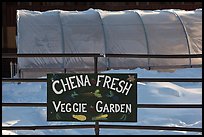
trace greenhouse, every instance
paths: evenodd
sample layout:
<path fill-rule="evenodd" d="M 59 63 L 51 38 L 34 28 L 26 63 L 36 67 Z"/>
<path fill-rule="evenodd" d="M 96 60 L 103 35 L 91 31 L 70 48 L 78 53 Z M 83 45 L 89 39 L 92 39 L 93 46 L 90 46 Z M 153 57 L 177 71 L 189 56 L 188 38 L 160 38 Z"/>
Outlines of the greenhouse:
<path fill-rule="evenodd" d="M 31 54 L 51 53 L 84 54 L 99 54 L 104 56 L 99 58 L 98 59 L 98 70 L 115 69 L 125 69 L 144 68 L 159 69 L 157 70 L 181 67 L 191 67 L 202 66 L 202 58 L 173 58 L 169 59 L 159 58 L 121 58 L 123 57 L 113 58 L 107 57 L 108 54 L 116 54 L 129 55 L 136 54 L 159 55 L 187 55 L 202 54 L 202 9 L 198 9 L 193 11 L 188 11 L 175 9 L 161 10 L 135 10 L 113 11 L 108 11 L 97 9 L 90 9 L 85 11 L 73 11 L 53 10 L 41 12 L 40 11 L 18 10 L 17 13 L 17 53 L 22 54 L 26 53 Z M 39 74 L 39 76 L 50 70 L 60 72 L 64 70 L 72 72 L 87 71 L 93 70 L 94 65 L 94 61 L 92 57 L 60 57 L 56 58 L 52 57 L 48 58 L 43 57 L 22 58 L 21 56 L 18 60 L 18 68 L 24 76 L 30 76 L 37 75 L 36 71 L 33 73 L 36 67 Z"/>

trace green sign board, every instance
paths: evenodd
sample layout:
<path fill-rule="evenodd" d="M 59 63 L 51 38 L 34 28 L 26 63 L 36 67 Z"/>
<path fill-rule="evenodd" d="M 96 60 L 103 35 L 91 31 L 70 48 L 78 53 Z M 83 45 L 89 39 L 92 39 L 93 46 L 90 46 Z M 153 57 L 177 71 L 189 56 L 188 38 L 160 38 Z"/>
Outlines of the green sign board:
<path fill-rule="evenodd" d="M 47 121 L 73 121 L 84 122 L 82 121 L 91 122 L 101 121 L 106 122 L 137 122 L 137 107 L 137 75 L 135 74 L 87 74 L 61 74 L 48 74 L 47 77 Z"/>

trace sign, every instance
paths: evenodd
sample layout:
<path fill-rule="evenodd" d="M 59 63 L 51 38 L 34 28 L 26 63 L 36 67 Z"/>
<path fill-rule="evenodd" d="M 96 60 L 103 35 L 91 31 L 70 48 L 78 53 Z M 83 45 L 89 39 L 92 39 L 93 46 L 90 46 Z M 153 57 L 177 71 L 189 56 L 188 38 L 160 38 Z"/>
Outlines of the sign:
<path fill-rule="evenodd" d="M 137 122 L 137 83 L 136 85 L 137 78 L 137 74 L 74 74 L 61 74 L 48 74 L 47 77 L 47 121 L 64 121 L 93 122 L 97 121 L 110 122 Z"/>

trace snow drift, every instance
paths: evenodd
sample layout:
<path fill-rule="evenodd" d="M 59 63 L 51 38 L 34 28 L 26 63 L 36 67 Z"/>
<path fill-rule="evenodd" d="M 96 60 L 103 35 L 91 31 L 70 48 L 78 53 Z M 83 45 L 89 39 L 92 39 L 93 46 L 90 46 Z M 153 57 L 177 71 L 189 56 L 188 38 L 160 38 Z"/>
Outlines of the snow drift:
<path fill-rule="evenodd" d="M 202 82 L 187 82 L 189 83 L 181 82 L 138 82 L 138 87 L 137 91 L 138 99 L 138 104 L 202 104 Z M 202 108 L 138 108 L 138 122 L 100 122 L 100 124 L 111 125 L 129 125 L 160 126 L 179 127 L 198 128 L 202 128 Z M 42 126 L 51 125 L 79 125 L 94 124 L 94 122 L 47 122 L 47 112 L 46 108 L 36 107 L 2 107 L 2 126 L 37 126 L 44 125 Z M 47 103 L 47 86 L 46 82 L 39 83 L 39 82 L 31 83 L 33 82 L 23 82 L 20 84 L 14 82 L 8 83 L 2 82 L 2 103 Z M 133 70 L 113 70 L 105 71 L 105 73 L 137 73 L 139 78 L 163 78 L 167 77 L 172 78 L 176 77 L 185 78 L 202 78 L 202 68 L 193 68 L 177 69 L 174 73 L 166 72 L 158 72 L 153 70 L 149 71 L 142 69 L 137 68 Z M 145 130 L 123 129 L 111 129 L 100 128 L 100 135 L 201 135 L 202 132 L 174 131 L 162 130 Z M 56 130 L 52 129 L 46 130 L 2 130 L 3 135 L 15 134 L 22 135 L 91 135 L 95 135 L 93 127 L 87 129 L 60 129 Z"/>

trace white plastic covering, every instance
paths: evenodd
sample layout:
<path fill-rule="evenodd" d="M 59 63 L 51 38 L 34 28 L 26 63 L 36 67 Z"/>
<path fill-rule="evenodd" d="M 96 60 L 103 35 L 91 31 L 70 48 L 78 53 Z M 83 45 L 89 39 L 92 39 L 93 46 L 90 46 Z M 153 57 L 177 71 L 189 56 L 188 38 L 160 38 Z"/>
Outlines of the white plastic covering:
<path fill-rule="evenodd" d="M 103 30 L 101 22 L 100 15 L 94 10 L 90 10 L 81 12 L 75 11 L 61 11 L 60 15 L 62 26 L 63 33 L 62 36 L 64 39 L 64 53 L 90 53 L 105 54 L 105 50 L 104 39 Z M 64 67 L 71 70 L 76 69 L 89 69 L 93 70 L 94 66 L 94 61 L 93 57 L 87 58 L 88 57 L 83 58 L 79 57 L 73 57 L 71 58 L 65 58 L 64 63 Z M 99 68 L 103 67 L 105 70 L 105 62 L 104 58 L 99 58 Z"/>
<path fill-rule="evenodd" d="M 17 49 L 18 53 L 88 53 L 111 54 L 194 54 L 202 54 L 202 9 L 198 9 L 194 11 L 174 10 L 136 10 L 114 11 L 109 11 L 89 9 L 85 11 L 71 11 L 53 10 L 44 12 L 23 10 L 17 10 L 17 25 L 18 29 L 17 44 Z M 181 66 L 202 65 L 202 59 L 193 59 L 189 58 L 181 59 L 177 59 L 129 58 L 105 58 L 99 58 L 98 63 L 99 70 L 104 70 L 107 68 L 118 69 L 127 68 L 125 69 L 140 67 L 147 68 L 152 67 L 156 67 L 159 69 L 163 67 Z M 93 58 L 81 57 L 75 57 L 73 58 L 18 58 L 19 69 L 38 68 L 48 69 L 51 68 L 62 69 L 66 68 L 68 71 L 89 70 L 93 71 L 94 64 L 93 62 Z"/>

